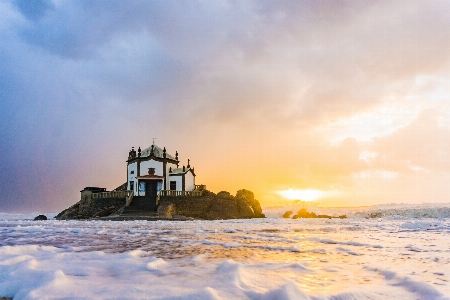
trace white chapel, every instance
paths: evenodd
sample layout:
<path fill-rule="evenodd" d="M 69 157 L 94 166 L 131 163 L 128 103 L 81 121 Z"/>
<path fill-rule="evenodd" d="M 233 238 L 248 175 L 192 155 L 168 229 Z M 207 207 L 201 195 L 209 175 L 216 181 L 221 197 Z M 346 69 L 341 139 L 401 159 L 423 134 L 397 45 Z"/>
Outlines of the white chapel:
<path fill-rule="evenodd" d="M 129 152 L 127 163 L 127 190 L 134 191 L 134 196 L 140 197 L 154 197 L 162 190 L 185 191 L 194 191 L 196 187 L 195 184 L 195 173 L 188 160 L 187 166 L 179 167 L 178 152 L 176 152 L 175 157 L 167 153 L 165 147 L 162 149 L 153 143 L 151 146 L 143 150 L 139 147 L 136 153 L 134 147 Z"/>

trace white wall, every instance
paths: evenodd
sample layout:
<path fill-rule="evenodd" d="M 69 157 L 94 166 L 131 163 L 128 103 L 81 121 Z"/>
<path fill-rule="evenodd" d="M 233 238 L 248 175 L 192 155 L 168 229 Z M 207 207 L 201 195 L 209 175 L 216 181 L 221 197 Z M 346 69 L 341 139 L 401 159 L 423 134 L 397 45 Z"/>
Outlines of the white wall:
<path fill-rule="evenodd" d="M 176 168 L 176 164 L 168 163 L 166 165 L 166 169 L 167 179 L 168 179 L 167 183 L 163 188 L 163 189 L 168 190 L 170 189 L 170 182 L 169 178 L 170 174 L 169 172 L 170 168 L 174 169 Z M 181 185 L 180 188 L 181 190 Z"/>
<path fill-rule="evenodd" d="M 134 195 L 137 195 L 137 190 L 136 186 L 137 178 L 136 180 L 137 172 L 137 163 L 135 162 L 133 163 L 128 165 L 128 177 L 127 188 L 128 190 L 132 190 L 134 191 Z M 130 187 L 130 181 L 134 181 L 134 187 Z M 131 171 L 134 171 L 134 174 L 131 174 Z"/>
<path fill-rule="evenodd" d="M 140 175 L 137 174 L 137 162 L 128 165 L 128 182 L 127 189 L 133 190 L 135 196 L 137 196 L 139 187 L 137 184 L 138 180 L 135 178 L 138 176 L 143 176 L 148 175 L 148 168 L 155 168 L 155 175 L 163 176 L 163 162 L 160 162 L 152 160 L 146 161 L 141 161 L 140 166 Z M 182 191 L 182 176 L 169 176 L 169 168 L 175 169 L 177 164 L 170 163 L 166 163 L 166 173 L 168 177 L 168 180 L 167 184 L 163 185 L 163 189 L 170 189 L 170 181 L 177 181 L 177 190 Z M 194 188 L 193 183 L 188 179 L 186 182 L 186 190 L 193 190 Z M 134 181 L 134 188 L 129 188 L 130 181 Z M 189 174 L 192 178 L 192 175 L 189 171 L 187 178 L 189 178 Z M 138 194 L 142 196 L 146 194 L 142 192 Z M 131 171 L 134 171 L 134 174 L 131 174 Z"/>
<path fill-rule="evenodd" d="M 188 191 L 193 191 L 195 188 L 195 178 L 191 172 L 187 172 L 185 175 L 185 190 Z"/>
<path fill-rule="evenodd" d="M 170 181 L 176 181 L 176 189 L 177 191 L 181 191 L 182 189 L 182 176 L 169 176 L 168 181 L 169 181 L 168 186 L 168 190 L 170 187 Z"/>
<path fill-rule="evenodd" d="M 140 176 L 148 175 L 148 168 L 155 168 L 155 175 L 162 176 L 163 176 L 163 162 L 160 162 L 152 160 L 147 160 L 149 161 L 142 161 L 140 165 Z"/>

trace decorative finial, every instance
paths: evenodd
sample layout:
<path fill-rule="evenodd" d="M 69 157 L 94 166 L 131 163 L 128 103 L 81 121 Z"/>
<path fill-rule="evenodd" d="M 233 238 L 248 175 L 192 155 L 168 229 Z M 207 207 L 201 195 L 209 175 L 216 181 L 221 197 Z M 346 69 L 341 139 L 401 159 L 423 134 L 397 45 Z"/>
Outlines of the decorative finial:
<path fill-rule="evenodd" d="M 188 168 L 190 168 L 190 159 L 188 159 L 187 169 Z"/>
<path fill-rule="evenodd" d="M 163 153 L 163 158 L 166 158 L 166 149 L 164 146 Z"/>
<path fill-rule="evenodd" d="M 154 146 L 152 143 L 151 148 L 150 156 L 153 156 L 154 154 Z"/>
<path fill-rule="evenodd" d="M 153 140 L 153 144 L 151 145 L 155 145 L 155 139 L 157 138 L 152 138 Z"/>
<path fill-rule="evenodd" d="M 141 149 L 139 146 L 138 151 L 138 157 L 142 156 L 141 155 Z"/>
<path fill-rule="evenodd" d="M 176 151 L 175 159 L 178 161 L 178 152 Z"/>
<path fill-rule="evenodd" d="M 185 166 L 183 164 L 183 172 L 185 172 Z"/>

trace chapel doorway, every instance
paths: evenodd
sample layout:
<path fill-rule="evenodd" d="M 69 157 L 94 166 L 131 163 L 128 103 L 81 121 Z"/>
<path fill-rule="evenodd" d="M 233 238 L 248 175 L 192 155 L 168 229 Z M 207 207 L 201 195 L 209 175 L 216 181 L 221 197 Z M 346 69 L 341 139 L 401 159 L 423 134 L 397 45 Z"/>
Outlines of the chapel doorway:
<path fill-rule="evenodd" d="M 149 199 L 150 201 L 156 205 L 157 191 L 157 181 L 153 180 L 147 180 L 146 185 L 146 190 L 145 194 Z"/>

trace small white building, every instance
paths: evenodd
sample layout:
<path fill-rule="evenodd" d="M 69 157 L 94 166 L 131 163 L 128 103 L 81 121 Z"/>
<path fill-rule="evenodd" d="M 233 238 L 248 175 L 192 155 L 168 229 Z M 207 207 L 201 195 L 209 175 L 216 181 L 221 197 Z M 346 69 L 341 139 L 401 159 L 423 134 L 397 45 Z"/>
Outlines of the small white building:
<path fill-rule="evenodd" d="M 167 153 L 165 147 L 162 149 L 154 144 L 143 150 L 139 147 L 137 152 L 133 148 L 130 150 L 127 162 L 127 190 L 134 190 L 134 196 L 140 197 L 156 197 L 161 190 L 191 191 L 195 190 L 195 173 L 188 160 L 187 166 L 179 167 L 178 153 L 176 152 L 175 157 Z"/>

